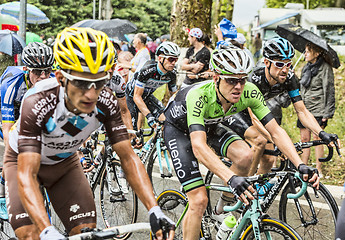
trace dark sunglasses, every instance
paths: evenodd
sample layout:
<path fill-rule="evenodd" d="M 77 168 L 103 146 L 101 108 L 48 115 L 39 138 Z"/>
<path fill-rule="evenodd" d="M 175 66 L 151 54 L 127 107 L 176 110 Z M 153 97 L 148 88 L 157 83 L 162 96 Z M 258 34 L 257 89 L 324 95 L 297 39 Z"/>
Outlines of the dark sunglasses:
<path fill-rule="evenodd" d="M 233 77 L 229 76 L 219 75 L 220 78 L 226 81 L 227 84 L 234 85 L 234 86 L 238 84 L 239 82 L 242 86 L 243 85 L 245 84 L 248 77 L 249 76 L 240 77 L 242 78 L 237 77 Z"/>
<path fill-rule="evenodd" d="M 162 57 L 167 59 L 170 63 L 177 62 L 178 60 L 178 58 L 176 57 L 162 56 Z"/>
<path fill-rule="evenodd" d="M 288 68 L 290 68 L 291 64 L 292 66 L 292 61 L 286 62 L 274 61 L 269 59 L 269 61 L 273 63 L 275 66 L 276 67 L 280 69 L 286 66 Z"/>
<path fill-rule="evenodd" d="M 37 76 L 41 76 L 43 73 L 45 76 L 49 76 L 51 74 L 52 70 L 52 68 L 44 68 L 42 69 L 38 68 L 29 68 L 27 69 L 33 73 L 33 74 Z"/>
<path fill-rule="evenodd" d="M 97 91 L 98 90 L 104 87 L 104 86 L 109 80 L 110 76 L 109 72 L 104 76 L 97 79 L 92 79 L 92 81 L 90 81 L 91 79 L 79 77 L 72 75 L 62 70 L 61 72 L 65 78 L 69 80 L 71 83 L 73 85 L 78 88 L 82 90 L 88 90 L 92 88 L 90 87 L 94 87 Z"/>
<path fill-rule="evenodd" d="M 78 88 L 82 90 L 88 90 L 92 88 L 93 87 L 97 90 L 98 90 L 104 87 L 108 80 L 102 80 L 93 82 L 81 80 L 79 80 L 73 79 L 75 80 L 70 80 L 71 84 Z"/>

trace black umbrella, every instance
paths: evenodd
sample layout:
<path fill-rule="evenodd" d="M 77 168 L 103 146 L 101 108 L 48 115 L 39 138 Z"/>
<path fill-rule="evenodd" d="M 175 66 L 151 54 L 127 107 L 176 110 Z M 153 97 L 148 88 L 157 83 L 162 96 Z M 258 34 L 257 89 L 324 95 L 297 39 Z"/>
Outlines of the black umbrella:
<path fill-rule="evenodd" d="M 83 20 L 72 25 L 71 27 L 89 27 L 94 29 L 97 30 L 105 32 L 110 38 L 116 38 L 122 41 L 127 41 L 125 34 L 127 34 L 136 31 L 137 29 L 136 25 L 131 22 L 127 20 L 120 19 L 116 18 L 118 19 L 104 20 L 95 20 L 89 19 Z"/>
<path fill-rule="evenodd" d="M 298 26 L 291 24 L 281 24 L 283 25 L 278 25 L 275 31 L 280 36 L 290 41 L 294 48 L 303 53 L 305 51 L 305 47 L 308 42 L 310 42 L 318 46 L 324 50 L 324 58 L 332 67 L 337 68 L 340 66 L 339 58 L 336 52 L 327 44 L 326 40 L 315 34 L 310 31 Z"/>
<path fill-rule="evenodd" d="M 127 40 L 124 35 L 133 32 L 137 30 L 137 29 L 136 25 L 131 22 L 127 20 L 119 19 L 113 19 L 109 20 L 99 20 L 93 24 L 92 24 L 91 28 L 105 32 L 109 37 L 113 38 L 117 38 L 122 41 L 127 41 Z"/>

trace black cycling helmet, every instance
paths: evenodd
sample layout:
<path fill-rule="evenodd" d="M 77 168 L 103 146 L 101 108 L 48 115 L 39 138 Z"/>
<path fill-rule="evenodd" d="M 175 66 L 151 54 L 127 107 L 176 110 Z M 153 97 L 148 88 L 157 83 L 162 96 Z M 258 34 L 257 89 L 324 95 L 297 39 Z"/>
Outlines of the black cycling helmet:
<path fill-rule="evenodd" d="M 159 45 L 156 51 L 156 56 L 162 55 L 167 56 L 179 57 L 180 53 L 180 49 L 178 45 L 172 42 L 166 41 Z"/>
<path fill-rule="evenodd" d="M 25 65 L 30 68 L 47 68 L 52 66 L 54 62 L 54 56 L 52 48 L 42 43 L 38 42 L 31 42 L 23 49 L 22 56 L 22 60 Z"/>
<path fill-rule="evenodd" d="M 292 45 L 289 41 L 283 38 L 279 37 L 274 37 L 274 38 L 267 40 L 265 44 L 264 43 L 263 54 L 264 57 L 272 60 L 274 59 L 283 60 L 287 59 L 291 59 L 294 57 L 295 53 L 294 47 Z"/>

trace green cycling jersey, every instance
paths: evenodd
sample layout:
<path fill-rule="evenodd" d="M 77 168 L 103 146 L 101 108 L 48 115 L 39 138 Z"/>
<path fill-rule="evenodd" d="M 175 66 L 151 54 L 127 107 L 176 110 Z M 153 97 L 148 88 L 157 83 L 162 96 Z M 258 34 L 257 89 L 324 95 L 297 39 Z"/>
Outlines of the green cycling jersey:
<path fill-rule="evenodd" d="M 200 130 L 205 130 L 205 126 L 223 122 L 229 119 L 234 114 L 244 110 L 249 107 L 255 115 L 264 125 L 273 118 L 265 102 L 262 94 L 258 88 L 253 84 L 249 82 L 245 84 L 244 89 L 239 101 L 233 104 L 227 112 L 224 112 L 216 93 L 215 84 L 213 81 L 208 81 L 188 87 L 181 90 L 176 94 L 175 98 L 171 99 L 165 111 L 165 115 L 168 122 L 180 129 L 186 131 L 188 128 L 189 132 Z"/>

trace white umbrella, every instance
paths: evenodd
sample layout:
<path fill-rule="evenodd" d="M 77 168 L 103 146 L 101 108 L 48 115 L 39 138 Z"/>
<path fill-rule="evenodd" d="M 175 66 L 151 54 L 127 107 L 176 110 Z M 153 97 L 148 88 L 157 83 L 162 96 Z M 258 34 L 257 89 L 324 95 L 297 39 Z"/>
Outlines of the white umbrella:
<path fill-rule="evenodd" d="M 49 23 L 50 21 L 47 17 L 44 12 L 43 12 L 35 6 L 30 4 L 27 4 L 27 23 L 32 24 L 38 24 Z M 14 1 L 16 2 L 11 2 L 3 4 L 0 5 L 0 13 L 9 15 L 19 19 L 20 11 L 20 2 L 18 1 Z"/>

